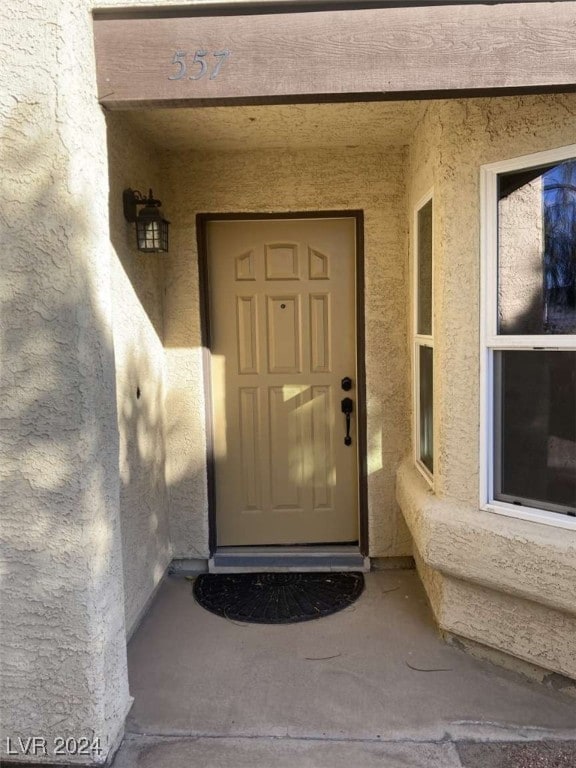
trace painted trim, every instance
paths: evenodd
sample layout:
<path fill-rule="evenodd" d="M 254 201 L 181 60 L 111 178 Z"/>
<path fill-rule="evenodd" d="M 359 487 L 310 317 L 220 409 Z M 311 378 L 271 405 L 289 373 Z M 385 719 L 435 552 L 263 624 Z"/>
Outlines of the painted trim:
<path fill-rule="evenodd" d="M 530 507 L 520 506 L 497 500 L 493 500 L 483 506 L 483 510 L 497 513 L 502 515 L 527 521 L 540 523 L 555 527 L 567 529 L 576 530 L 576 519 L 565 514 Z"/>
<path fill-rule="evenodd" d="M 435 234 L 434 217 L 434 189 L 430 188 L 414 205 L 412 215 L 412 265 L 411 298 L 412 307 L 411 316 L 411 365 L 413 406 L 412 411 L 412 435 L 413 459 L 416 468 L 434 491 L 434 476 L 420 459 L 420 407 L 419 350 L 420 346 L 426 346 L 434 349 L 435 316 L 434 308 L 435 286 L 435 274 L 434 241 Z M 432 249 L 431 272 L 432 276 L 431 293 L 431 335 L 425 335 L 417 333 L 418 323 L 418 271 L 419 267 L 418 250 L 418 215 L 421 209 L 430 201 L 432 202 Z M 433 423 L 433 458 L 437 456 L 437 441 L 436 430 Z M 434 382 L 436 375 L 436 366 L 434 360 L 433 367 L 433 394 L 436 389 Z"/>
<path fill-rule="evenodd" d="M 202 364 L 205 411 L 206 473 L 208 504 L 208 544 L 210 557 L 216 548 L 215 494 L 213 419 L 213 406 L 210 350 L 211 344 L 211 335 L 209 309 L 209 287 L 207 257 L 203 257 L 207 252 L 206 229 L 204 225 L 200 226 L 197 216 L 196 229 L 198 256 L 199 296 L 199 306 L 201 323 Z"/>
<path fill-rule="evenodd" d="M 513 157 L 506 160 L 482 165 L 480 171 L 492 174 L 497 174 L 519 170 L 526 168 L 535 168 L 539 166 L 543 166 L 564 160 L 572 159 L 576 154 L 576 144 L 570 144 L 535 153 Z"/>
<path fill-rule="evenodd" d="M 206 440 L 206 453 L 208 500 L 209 549 L 211 559 L 217 549 L 215 474 L 215 462 L 213 444 L 213 425 L 210 353 L 211 343 L 209 308 L 208 253 L 206 232 L 208 221 L 236 220 L 240 221 L 253 220 L 351 218 L 355 220 L 356 272 L 356 397 L 358 452 L 359 547 L 361 554 L 367 557 L 369 552 L 368 487 L 367 415 L 366 404 L 365 323 L 364 242 L 364 214 L 361 209 L 279 212 L 200 213 L 196 214 L 196 228 L 200 293 L 200 313 L 204 376 Z"/>
<path fill-rule="evenodd" d="M 368 479 L 367 414 L 365 352 L 366 354 L 365 329 L 365 265 L 364 242 L 364 211 L 349 211 L 355 216 L 356 248 L 356 332 L 357 339 L 356 352 L 357 398 L 357 436 L 359 448 L 358 457 L 359 483 L 359 547 L 362 555 L 369 557 Z"/>
<path fill-rule="evenodd" d="M 222 547 L 218 548 L 208 563 L 209 573 L 274 571 L 279 572 L 302 571 L 320 571 L 327 572 L 341 570 L 370 570 L 370 559 L 363 556 L 356 545 L 337 545 L 299 546 L 258 546 Z"/>
<path fill-rule="evenodd" d="M 165 7 L 144 4 L 131 8 L 104 5 L 92 10 L 92 17 L 98 20 L 144 18 L 158 18 L 254 15 L 317 12 L 335 10 L 354 10 L 384 8 L 398 8 L 446 6 L 456 5 L 460 6 L 471 5 L 507 5 L 517 3 L 536 3 L 544 0 L 264 0 L 236 2 L 215 2 L 209 0 L 193 5 L 172 5 Z M 555 3 L 569 2 L 572 0 L 551 0 Z"/>
<path fill-rule="evenodd" d="M 552 15 L 548 3 L 533 1 L 528 15 L 525 2 L 457 2 L 459 24 L 453 25 L 452 0 L 431 2 L 403 0 L 382 5 L 378 1 L 361 7 L 349 0 L 349 5 L 334 4 L 311 6 L 278 4 L 277 9 L 289 31 L 279 33 L 273 5 L 252 2 L 246 5 L 197 3 L 190 7 L 95 9 L 93 13 L 99 103 L 106 109 L 138 109 L 154 107 L 339 102 L 484 96 L 505 94 L 570 92 L 576 89 L 576 71 L 565 54 L 564 34 L 573 24 L 575 13 L 573 0 L 555 2 Z M 212 83 L 211 87 L 183 88 L 168 79 L 181 76 L 168 74 L 167 50 L 174 52 L 173 40 L 223 38 L 234 44 L 233 62 L 226 76 Z M 407 24 L 419 27 L 401 60 L 394 53 L 395 35 L 402 35 Z M 356 62 L 358 44 L 372 63 L 369 83 L 354 65 L 342 68 L 341 60 Z M 313 79 L 299 59 L 314 60 L 319 39 L 324 67 L 317 67 Z M 529 15 L 530 57 L 527 62 L 526 41 L 517 39 L 516 30 Z M 272 86 L 265 67 L 249 66 L 250 60 L 271 60 L 276 64 Z M 494 36 L 505 31 L 508 43 L 493 56 Z M 477 57 L 471 49 L 481 51 L 485 68 L 477 68 Z M 286 40 L 301 40 L 299 54 Z M 440 41 L 431 56 L 428 39 Z M 331 28 L 331 36 L 324 36 L 325 28 Z M 259 32 L 254 36 L 251 27 L 257 25 Z M 367 27 L 374 34 L 364 36 Z M 127 69 L 126 59 L 134 64 Z"/>
<path fill-rule="evenodd" d="M 481 509 L 510 517 L 576 531 L 576 519 L 564 513 L 509 503 L 494 498 L 494 352 L 505 350 L 541 350 L 551 351 L 565 349 L 576 350 L 576 336 L 525 335 L 521 336 L 498 335 L 497 329 L 498 243 L 498 215 L 497 184 L 498 174 L 552 164 L 576 157 L 576 144 L 565 146 L 484 165 L 480 169 L 480 394 L 480 430 L 479 437 L 480 475 L 479 500 Z"/>

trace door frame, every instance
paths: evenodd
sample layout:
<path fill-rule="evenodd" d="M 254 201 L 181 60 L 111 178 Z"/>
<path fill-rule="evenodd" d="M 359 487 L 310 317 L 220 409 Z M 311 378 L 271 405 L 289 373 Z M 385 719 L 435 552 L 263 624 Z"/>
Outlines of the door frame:
<path fill-rule="evenodd" d="M 210 294 L 208 276 L 207 224 L 211 221 L 226 220 L 248 220 L 349 218 L 355 220 L 356 270 L 356 356 L 357 374 L 356 399 L 358 451 L 359 550 L 367 558 L 369 549 L 368 510 L 367 423 L 365 361 L 365 315 L 364 246 L 364 214 L 362 209 L 343 210 L 296 211 L 259 213 L 255 212 L 200 213 L 196 214 L 196 228 L 199 282 L 200 313 L 206 434 L 206 456 L 208 499 L 209 550 L 211 558 L 217 549 L 216 512 L 215 460 L 214 453 L 211 366 Z"/>

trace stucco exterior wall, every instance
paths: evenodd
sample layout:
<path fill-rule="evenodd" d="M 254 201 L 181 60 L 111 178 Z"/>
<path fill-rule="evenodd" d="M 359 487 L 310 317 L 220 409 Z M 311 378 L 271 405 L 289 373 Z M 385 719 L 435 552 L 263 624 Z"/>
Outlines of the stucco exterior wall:
<path fill-rule="evenodd" d="M 370 555 L 377 557 L 410 555 L 412 543 L 394 498 L 394 477 L 400 459 L 408 447 L 408 387 L 406 347 L 407 307 L 407 222 L 404 183 L 405 151 L 393 149 L 379 154 L 365 154 L 349 151 L 284 152 L 280 151 L 172 155 L 170 162 L 169 188 L 174 190 L 169 209 L 174 224 L 175 244 L 166 263 L 165 336 L 169 372 L 168 419 L 168 471 L 171 499 L 171 524 L 177 557 L 207 557 L 204 400 L 202 390 L 202 370 L 195 217 L 197 212 L 278 212 L 300 210 L 364 209 L 365 217 L 365 311 L 368 447 L 368 482 Z"/>
<path fill-rule="evenodd" d="M 139 253 L 135 244 L 135 225 L 127 223 L 123 215 L 122 191 L 129 187 L 147 194 L 150 186 L 156 196 L 163 201 L 161 154 L 127 129 L 121 115 L 110 113 L 107 117 L 108 154 L 110 185 L 109 199 L 110 235 L 113 248 L 112 261 L 113 326 L 119 442 L 120 504 L 125 602 L 126 632 L 130 634 L 171 560 L 171 549 L 168 521 L 168 496 L 165 479 L 165 422 L 164 418 L 165 368 L 163 341 L 163 255 Z"/>
<path fill-rule="evenodd" d="M 408 185 L 411 206 L 433 185 L 435 196 L 435 239 L 434 248 L 436 289 L 435 304 L 435 382 L 437 402 L 435 424 L 438 441 L 436 479 L 436 491 L 474 505 L 478 505 L 479 485 L 479 369 L 480 295 L 480 169 L 481 165 L 573 143 L 575 139 L 576 98 L 571 94 L 443 101 L 431 103 L 415 132 L 410 151 L 410 178 Z"/>
<path fill-rule="evenodd" d="M 1 393 L 6 430 L 2 434 L 2 569 L 0 755 L 5 758 L 6 738 L 98 735 L 103 751 L 90 759 L 101 764 L 119 740 L 130 701 L 127 683 L 120 497 L 132 493 L 128 483 L 121 492 L 117 401 L 128 404 L 122 471 L 135 466 L 128 446 L 138 444 L 139 422 L 149 420 L 136 477 L 149 465 L 156 473 L 163 460 L 147 438 L 162 433 L 153 413 L 162 397 L 156 313 L 138 291 L 155 278 L 134 274 L 128 253 L 111 253 L 106 125 L 97 100 L 91 12 L 94 0 L 36 0 L 33 4 L 10 0 L 0 5 L 1 128 L 2 262 Z M 179 239 L 168 262 L 166 324 L 168 399 L 166 477 L 175 512 L 172 531 L 178 555 L 207 555 L 203 414 L 194 222 L 196 210 L 274 210 L 353 207 L 367 210 L 367 317 L 371 526 L 373 555 L 406 554 L 410 538 L 393 503 L 392 487 L 395 465 L 408 444 L 406 343 L 405 200 L 402 185 L 402 153 L 367 156 L 330 152 L 293 156 L 273 154 L 172 158 L 169 183 L 159 189 Z M 574 141 L 575 96 L 549 96 L 511 99 L 456 101 L 431 106 L 417 132 L 411 156 L 410 200 L 426 191 L 432 180 L 437 187 L 437 270 L 442 282 L 437 304 L 438 486 L 440 505 L 449 499 L 492 531 L 492 518 L 478 511 L 478 165 Z M 520 582 L 531 567 L 539 574 L 552 564 L 546 595 L 555 590 L 564 562 L 574 563 L 574 544 L 565 532 L 550 531 L 540 549 L 541 561 L 526 557 L 524 543 L 529 528 L 514 528 L 506 553 Z M 118 257 L 143 310 L 136 323 L 147 352 L 132 370 L 126 340 L 117 335 L 117 350 L 123 349 L 116 380 L 112 278 L 121 286 Z M 489 617 L 497 643 L 518 654 L 529 650 L 527 639 L 512 647 L 513 613 L 486 599 L 492 590 L 502 595 L 501 559 L 490 559 L 486 567 L 497 586 L 482 585 L 483 613 Z M 569 609 L 547 603 L 540 592 L 520 598 L 547 608 L 536 612 L 546 629 L 531 636 L 549 644 L 557 626 L 562 639 L 573 633 Z M 456 631 L 478 635 L 477 623 L 467 617 L 461 584 L 471 577 L 468 571 L 457 576 L 458 584 L 435 584 L 436 602 L 449 599 L 455 617 L 463 609 Z M 143 380 L 144 412 L 132 410 L 134 381 Z M 153 557 L 162 558 L 165 523 L 158 519 Z M 106 6 L 141 6 L 140 0 L 107 0 Z M 410 524 L 426 535 L 430 515 Z M 433 571 L 440 573 L 447 554 L 439 549 Z M 401 488 L 414 489 L 420 481 L 409 473 Z M 380 375 L 384 363 L 399 374 L 394 380 Z M 441 520 L 440 533 L 452 530 L 450 514 Z M 425 559 L 430 557 L 430 547 L 420 538 L 418 548 Z M 165 503 L 161 481 L 154 486 L 158 501 Z M 450 537 L 455 552 L 462 550 L 460 537 Z M 10 759 L 29 761 L 22 752 Z M 50 756 L 50 762 L 75 759 Z"/>
<path fill-rule="evenodd" d="M 507 518 L 479 509 L 480 283 L 480 165 L 573 143 L 575 138 L 576 97 L 572 95 L 537 96 L 446 101 L 430 104 L 417 129 L 410 150 L 408 193 L 411 207 L 432 186 L 434 190 L 435 328 L 435 498 L 408 459 L 398 475 L 398 497 L 414 538 L 419 569 L 440 627 L 561 673 L 576 677 L 576 656 L 573 637 L 573 623 L 576 612 L 572 597 L 576 590 L 576 532 Z M 521 614 L 530 629 L 519 634 L 516 625 Z M 472 619 L 470 604 L 479 604 L 478 616 Z"/>
<path fill-rule="evenodd" d="M 35 4 L 3 3 L 0 9 L 0 65 L 2 72 L 0 162 L 2 253 L 1 395 L 4 430 L 2 434 L 2 564 L 0 758 L 5 758 L 8 737 L 43 736 L 51 746 L 55 736 L 99 736 L 102 750 L 93 762 L 103 762 L 120 737 L 130 702 L 127 679 L 119 508 L 118 444 L 112 333 L 111 258 L 108 229 L 108 194 L 105 123 L 97 101 L 88 3 L 41 0 Z M 21 752 L 11 759 L 31 760 Z"/>

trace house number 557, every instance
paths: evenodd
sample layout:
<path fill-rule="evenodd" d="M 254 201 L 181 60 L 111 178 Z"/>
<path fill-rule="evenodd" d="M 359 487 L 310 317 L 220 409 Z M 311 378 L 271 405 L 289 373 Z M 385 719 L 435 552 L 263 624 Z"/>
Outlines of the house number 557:
<path fill-rule="evenodd" d="M 224 62 L 230 55 L 230 51 L 226 50 L 222 50 L 211 53 L 205 50 L 196 50 L 190 64 L 190 70 L 194 72 L 187 78 L 191 80 L 199 80 L 209 74 L 209 80 L 214 80 L 218 75 Z M 186 77 L 188 71 L 186 58 L 188 53 L 184 51 L 176 51 L 172 59 L 171 63 L 179 67 L 179 71 L 167 78 L 170 80 L 180 80 Z M 208 63 L 205 59 L 209 56 Z M 215 63 L 212 59 L 216 59 Z"/>

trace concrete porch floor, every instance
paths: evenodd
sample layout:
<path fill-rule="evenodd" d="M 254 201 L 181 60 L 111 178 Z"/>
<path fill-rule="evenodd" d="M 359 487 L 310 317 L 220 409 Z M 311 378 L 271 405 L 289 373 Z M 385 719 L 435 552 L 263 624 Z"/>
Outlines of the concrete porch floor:
<path fill-rule="evenodd" d="M 531 766 L 576 767 L 576 703 L 573 698 L 473 657 L 445 643 L 437 633 L 420 583 L 415 571 L 388 571 L 368 574 L 366 590 L 357 603 L 342 612 L 313 622 L 281 626 L 243 625 L 217 617 L 198 606 L 193 599 L 191 580 L 168 578 L 128 647 L 130 690 L 135 699 L 127 724 L 126 736 L 113 768 L 284 768 L 397 767 L 456 768 L 527 768 Z"/>

